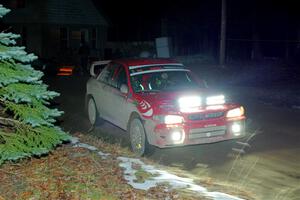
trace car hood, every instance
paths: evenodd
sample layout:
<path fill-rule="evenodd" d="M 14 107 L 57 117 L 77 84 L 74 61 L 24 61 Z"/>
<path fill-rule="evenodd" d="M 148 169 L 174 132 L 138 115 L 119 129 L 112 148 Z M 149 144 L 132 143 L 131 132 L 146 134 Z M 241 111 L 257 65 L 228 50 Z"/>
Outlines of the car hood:
<path fill-rule="evenodd" d="M 157 103 L 159 104 L 169 102 L 177 101 L 180 97 L 187 96 L 196 96 L 204 97 L 212 95 L 216 95 L 221 94 L 214 91 L 213 91 L 210 89 L 200 89 L 196 90 L 181 91 L 171 92 L 153 92 L 143 93 L 139 93 L 139 96 L 150 103 Z"/>
<path fill-rule="evenodd" d="M 143 113 L 143 110 L 149 114 L 159 114 L 168 112 L 174 113 L 179 111 L 177 104 L 178 99 L 185 96 L 199 96 L 203 98 L 213 95 L 218 95 L 222 94 L 210 89 L 203 88 L 205 89 L 190 90 L 186 91 L 166 92 L 156 92 L 138 93 L 137 96 L 139 110 Z"/>

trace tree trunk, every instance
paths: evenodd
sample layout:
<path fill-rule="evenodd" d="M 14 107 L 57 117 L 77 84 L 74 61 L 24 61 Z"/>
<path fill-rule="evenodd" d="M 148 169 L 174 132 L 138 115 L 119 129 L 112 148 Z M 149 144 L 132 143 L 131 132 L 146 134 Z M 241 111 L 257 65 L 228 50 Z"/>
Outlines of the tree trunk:
<path fill-rule="evenodd" d="M 254 5 L 252 20 L 252 47 L 251 56 L 251 60 L 260 60 L 262 58 L 262 54 L 260 42 L 259 43 L 260 38 L 259 33 L 257 27 L 257 18 L 256 9 L 256 5 Z"/>
<path fill-rule="evenodd" d="M 220 46 L 219 63 L 222 67 L 225 63 L 226 51 L 226 0 L 222 0 L 221 17 L 221 25 L 220 42 Z"/>

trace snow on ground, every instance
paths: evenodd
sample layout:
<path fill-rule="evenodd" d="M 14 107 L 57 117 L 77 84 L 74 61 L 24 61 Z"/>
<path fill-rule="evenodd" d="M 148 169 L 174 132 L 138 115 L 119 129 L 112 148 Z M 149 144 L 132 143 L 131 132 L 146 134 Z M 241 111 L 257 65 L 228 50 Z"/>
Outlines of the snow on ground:
<path fill-rule="evenodd" d="M 199 192 L 200 195 L 204 196 L 209 197 L 215 200 L 242 200 L 239 198 L 234 196 L 219 192 L 209 192 L 206 188 L 201 186 L 194 183 L 193 179 L 187 178 L 183 178 L 163 170 L 159 170 L 152 165 L 147 165 L 139 159 L 130 158 L 124 157 L 117 157 L 121 161 L 119 166 L 125 169 L 124 173 L 124 177 L 132 187 L 143 190 L 147 190 L 158 185 L 162 183 L 168 183 L 172 188 L 177 189 L 185 189 L 190 190 L 195 192 Z M 135 182 L 136 178 L 135 174 L 137 170 L 131 167 L 135 165 L 140 165 L 141 169 L 153 175 L 150 179 L 146 180 L 142 183 Z"/>
<path fill-rule="evenodd" d="M 98 149 L 96 147 L 83 143 L 78 143 L 73 145 L 75 146 L 73 147 L 80 147 L 88 149 L 92 151 L 96 151 Z"/>
<path fill-rule="evenodd" d="M 165 183 L 169 184 L 172 188 L 177 189 L 182 189 L 187 188 L 185 189 L 200 193 L 198 195 L 209 197 L 215 200 L 242 200 L 242 199 L 225 193 L 219 192 L 209 192 L 204 186 L 198 185 L 194 183 L 193 179 L 180 177 L 164 170 L 160 170 L 152 165 L 147 165 L 139 159 L 134 158 L 122 157 L 117 158 L 120 162 L 119 166 L 124 168 L 124 177 L 128 184 L 132 186 L 133 188 L 143 190 L 147 190 L 160 184 Z M 80 143 L 78 138 L 72 136 L 71 143 L 75 147 L 80 147 L 88 149 L 92 151 L 97 151 L 97 154 L 103 158 L 103 159 L 107 159 L 110 155 L 109 153 L 105 153 L 99 150 L 95 147 L 85 143 Z M 153 175 L 153 177 L 147 179 L 142 183 L 135 182 L 136 178 L 136 174 L 137 170 L 132 167 L 138 165 L 140 168 L 142 170 Z"/>
<path fill-rule="evenodd" d="M 97 152 L 99 156 L 100 156 L 104 159 L 106 159 L 112 154 L 108 153 L 104 153 L 100 151 Z"/>
<path fill-rule="evenodd" d="M 73 144 L 79 143 L 79 138 L 75 137 L 71 137 L 70 141 L 72 145 Z"/>

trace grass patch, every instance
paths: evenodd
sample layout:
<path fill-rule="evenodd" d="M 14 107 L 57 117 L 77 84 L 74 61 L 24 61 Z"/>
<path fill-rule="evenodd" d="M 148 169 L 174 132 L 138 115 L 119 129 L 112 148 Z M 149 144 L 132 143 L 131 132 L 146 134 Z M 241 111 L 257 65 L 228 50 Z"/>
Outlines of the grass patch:
<path fill-rule="evenodd" d="M 135 174 L 136 178 L 135 182 L 139 183 L 143 183 L 147 180 L 151 180 L 154 177 L 158 175 L 154 175 L 142 169 L 140 169 L 136 171 Z"/>
<path fill-rule="evenodd" d="M 205 199 L 202 197 L 191 196 L 171 189 L 166 185 L 159 185 L 146 191 L 134 189 L 123 179 L 123 169 L 119 167 L 119 162 L 115 156 L 130 154 L 127 150 L 117 145 L 108 144 L 91 136 L 80 135 L 80 140 L 95 146 L 103 151 L 112 154 L 108 159 L 103 159 L 95 153 L 84 148 L 76 147 L 69 145 L 64 145 L 51 152 L 48 156 L 20 160 L 18 163 L 8 162 L 0 167 L 0 178 L 1 182 L 0 191 L 0 200 L 5 200 L 16 199 L 20 200 L 31 199 L 45 199 L 54 200 L 58 199 L 69 200 L 77 200 L 84 199 L 97 200 L 101 199 L 105 200 L 124 199 L 188 199 Z M 138 181 L 142 182 L 155 176 L 139 168 L 136 173 Z"/>
<path fill-rule="evenodd" d="M 4 199 L 118 199 L 118 195 L 112 192 L 116 188 L 111 186 L 110 182 L 112 181 L 117 184 L 122 182 L 122 172 L 114 168 L 110 168 L 110 163 L 108 163 L 95 156 L 87 150 L 82 148 L 74 148 L 69 146 L 65 146 L 59 148 L 47 157 L 39 158 L 33 158 L 29 160 L 25 160 L 19 164 L 6 164 L 1 168 L 0 173 L 1 184 L 0 193 Z M 130 189 L 129 187 L 126 188 L 123 192 Z"/>

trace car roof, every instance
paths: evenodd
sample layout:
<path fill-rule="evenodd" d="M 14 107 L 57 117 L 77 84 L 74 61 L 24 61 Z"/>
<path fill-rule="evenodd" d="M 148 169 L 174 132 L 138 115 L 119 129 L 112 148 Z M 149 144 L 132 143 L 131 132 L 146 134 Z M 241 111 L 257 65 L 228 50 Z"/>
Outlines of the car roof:
<path fill-rule="evenodd" d="M 181 64 L 181 63 L 173 59 L 165 58 L 134 58 L 130 59 L 120 59 L 112 60 L 112 62 L 116 62 L 124 65 L 128 67 L 133 66 L 143 65 L 160 64 Z"/>

